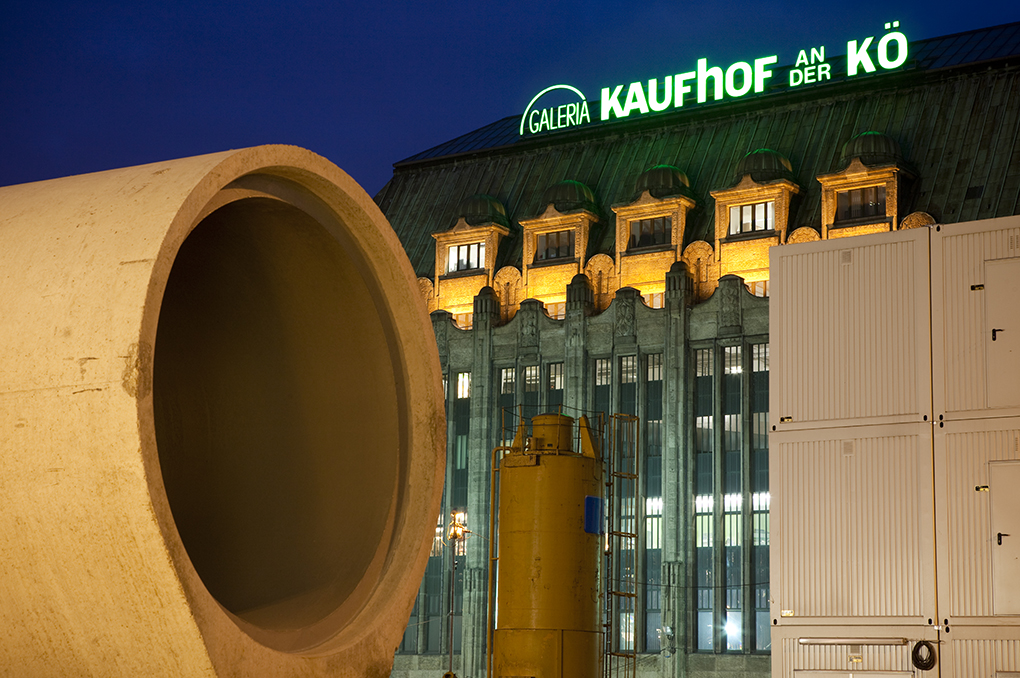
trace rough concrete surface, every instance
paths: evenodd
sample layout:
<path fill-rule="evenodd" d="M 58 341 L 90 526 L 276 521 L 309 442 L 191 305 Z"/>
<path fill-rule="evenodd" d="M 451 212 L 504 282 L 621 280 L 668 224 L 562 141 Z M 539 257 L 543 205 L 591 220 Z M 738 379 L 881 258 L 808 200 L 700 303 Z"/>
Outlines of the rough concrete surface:
<path fill-rule="evenodd" d="M 265 146 L 0 189 L 0 628 L 0 676 L 386 676 L 425 567 L 443 485 L 444 416 L 437 349 L 413 272 L 382 213 L 353 179 L 319 156 L 295 147 Z"/>

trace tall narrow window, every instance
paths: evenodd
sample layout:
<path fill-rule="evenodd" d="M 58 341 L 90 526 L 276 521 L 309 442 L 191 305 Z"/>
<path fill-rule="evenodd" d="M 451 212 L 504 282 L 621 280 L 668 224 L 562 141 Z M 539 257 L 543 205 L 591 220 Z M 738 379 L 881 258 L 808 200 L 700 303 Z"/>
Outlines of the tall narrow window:
<path fill-rule="evenodd" d="M 502 368 L 500 374 L 500 395 L 514 395 L 516 382 L 516 377 L 514 368 L 510 367 L 508 368 Z"/>
<path fill-rule="evenodd" d="M 465 399 L 470 397 L 471 379 L 471 372 L 462 372 L 458 374 L 458 383 L 457 400 Z"/>
<path fill-rule="evenodd" d="M 438 556 L 442 556 L 445 545 L 444 513 L 441 513 L 438 518 L 433 541 L 430 552 L 430 557 Z"/>
<path fill-rule="evenodd" d="M 714 597 L 715 582 L 714 489 L 714 357 L 712 348 L 695 350 L 694 416 L 695 420 L 694 439 L 694 507 L 695 571 L 696 649 L 710 652 L 715 646 Z"/>
<path fill-rule="evenodd" d="M 462 372 L 458 374 L 457 397 L 454 402 L 454 422 L 453 459 L 451 485 L 451 505 L 454 510 L 466 511 L 467 503 L 468 455 L 468 447 L 470 428 L 470 414 L 471 372 Z"/>
<path fill-rule="evenodd" d="M 753 578 L 752 582 L 755 600 L 755 648 L 758 652 L 771 650 L 769 614 L 770 571 L 769 558 L 769 514 L 770 506 L 768 454 L 769 344 L 752 344 L 751 407 L 752 430 L 751 443 L 751 476 L 752 543 L 753 547 L 752 562 Z"/>
<path fill-rule="evenodd" d="M 741 346 L 728 346 L 723 348 L 724 373 L 723 378 L 723 442 L 724 446 L 723 469 L 723 516 L 724 532 L 723 539 L 726 594 L 723 625 L 726 639 L 726 649 L 733 651 L 743 649 L 743 539 L 742 462 L 743 437 L 742 432 L 742 356 Z"/>
<path fill-rule="evenodd" d="M 696 352 L 694 420 L 695 434 L 695 556 L 697 615 L 696 647 L 699 651 L 732 652 L 768 652 L 770 648 L 768 533 L 769 525 L 768 460 L 768 347 L 767 343 L 719 347 L 714 363 L 708 355 L 709 349 Z M 714 427 L 710 418 L 712 410 L 720 416 Z M 720 371 L 712 376 L 713 365 Z"/>
<path fill-rule="evenodd" d="M 594 361 L 593 370 L 594 393 L 593 394 L 596 417 L 601 416 L 603 422 L 594 422 L 596 426 L 607 423 L 612 413 L 612 386 L 613 360 L 609 358 L 599 358 Z M 630 647 L 625 628 L 624 638 L 617 637 L 611 640 L 613 647 L 619 647 L 623 641 L 625 647 Z M 607 576 L 611 581 L 618 578 L 620 570 L 618 561 L 611 572 Z M 615 515 L 607 515 L 610 530 L 614 529 L 614 520 L 619 514 L 619 509 L 614 508 Z M 614 602 L 605 603 L 612 606 L 608 614 L 628 613 L 627 611 L 617 609 Z M 606 546 L 614 545 L 611 541 L 607 541 Z M 631 629 L 629 638 L 633 639 L 633 633 Z"/>
<path fill-rule="evenodd" d="M 441 582 L 437 581 L 436 574 L 441 572 L 444 549 L 444 525 L 442 512 L 439 514 L 425 574 L 419 589 L 399 650 L 403 654 L 411 654 L 419 652 L 419 645 L 421 653 L 438 652 L 440 638 Z M 419 644 L 419 635 L 423 641 Z"/>
<path fill-rule="evenodd" d="M 730 206 L 730 212 L 729 235 L 735 235 L 760 231 L 775 230 L 775 204 L 773 200 L 746 205 Z"/>
<path fill-rule="evenodd" d="M 564 396 L 564 363 L 560 362 L 558 363 L 550 363 L 547 368 L 548 372 L 547 389 L 547 409 L 551 412 L 558 409 L 562 405 Z"/>
<path fill-rule="evenodd" d="M 536 365 L 524 367 L 523 411 L 523 416 L 529 421 L 538 414 L 541 381 L 540 378 L 540 366 Z"/>
<path fill-rule="evenodd" d="M 516 370 L 512 367 L 500 368 L 500 384 L 497 399 L 498 410 L 497 415 L 497 423 L 501 431 L 500 440 L 502 445 L 506 446 L 511 444 L 515 435 L 517 424 L 517 413 L 515 409 L 516 399 Z"/>
<path fill-rule="evenodd" d="M 645 648 L 646 652 L 660 652 L 659 632 L 662 622 L 662 578 L 661 574 L 662 524 L 662 433 L 663 397 L 662 354 L 649 354 L 646 359 L 645 406 L 646 417 L 644 443 L 646 457 L 643 470 L 645 519 L 644 542 L 644 610 Z"/>
<path fill-rule="evenodd" d="M 608 417 L 611 413 L 611 395 L 612 373 L 612 362 L 610 358 L 595 359 L 594 372 L 594 401 L 595 411 L 602 414 L 603 417 Z"/>
<path fill-rule="evenodd" d="M 637 377 L 638 373 L 637 367 L 638 363 L 637 356 L 624 356 L 620 358 L 620 397 L 619 412 L 626 414 L 636 414 Z"/>
<path fill-rule="evenodd" d="M 457 376 L 457 396 L 453 403 L 454 415 L 453 419 L 454 437 L 451 474 L 448 478 L 450 489 L 450 505 L 452 512 L 447 514 L 448 518 L 466 524 L 469 464 L 469 445 L 471 414 L 471 372 L 459 372 Z M 460 627 L 462 618 L 463 596 L 463 578 L 464 558 L 467 542 L 461 540 L 452 545 L 453 551 L 452 556 L 457 559 L 457 571 L 450 594 L 453 598 L 453 637 L 447 642 L 452 642 L 453 650 L 459 652 L 461 639 Z M 450 598 L 446 598 L 448 606 Z M 448 607 L 444 612 L 449 613 Z"/>
<path fill-rule="evenodd" d="M 453 630 L 452 643 L 454 653 L 460 653 L 462 648 L 463 632 L 462 634 L 464 587 L 464 579 L 466 563 L 466 557 L 462 554 L 457 552 L 454 556 L 456 563 L 456 569 L 454 577 L 453 604 Z"/>
<path fill-rule="evenodd" d="M 549 233 L 539 234 L 536 239 L 536 245 L 535 262 L 543 261 L 572 258 L 574 254 L 574 230 L 565 230 Z"/>
<path fill-rule="evenodd" d="M 422 620 L 423 632 L 420 636 L 422 642 L 419 648 L 422 653 L 440 653 L 445 615 L 443 609 L 443 567 L 445 548 L 444 513 L 439 513 L 435 533 L 422 585 L 425 613 Z"/>
<path fill-rule="evenodd" d="M 419 625 L 418 620 L 420 595 L 415 597 L 414 604 L 398 650 L 399 654 L 414 654 L 417 650 L 417 637 Z"/>
<path fill-rule="evenodd" d="M 617 410 L 622 414 L 637 415 L 638 356 L 622 356 L 619 361 L 620 369 L 619 397 Z M 615 493 L 619 503 L 619 528 L 622 533 L 637 534 L 637 503 L 639 491 L 635 481 L 619 477 L 613 480 L 621 486 Z M 616 556 L 617 577 L 621 584 L 621 590 L 632 590 L 639 574 L 636 549 L 637 545 L 633 539 L 621 540 Z M 637 442 L 632 435 L 638 432 L 629 426 L 620 426 L 617 431 L 617 437 L 615 442 L 617 471 L 633 474 L 637 473 Z M 619 626 L 621 634 L 619 641 L 621 650 L 635 650 L 635 626 L 636 598 L 624 598 L 619 601 Z"/>

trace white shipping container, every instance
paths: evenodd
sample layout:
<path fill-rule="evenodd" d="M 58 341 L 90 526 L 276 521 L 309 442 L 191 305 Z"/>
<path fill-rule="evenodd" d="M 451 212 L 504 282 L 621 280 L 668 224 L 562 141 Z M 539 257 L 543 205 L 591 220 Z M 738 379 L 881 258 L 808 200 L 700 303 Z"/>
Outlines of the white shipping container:
<path fill-rule="evenodd" d="M 936 615 L 935 584 L 932 432 L 930 424 L 902 424 L 777 433 L 770 438 L 770 466 L 772 505 L 772 540 L 771 544 L 773 617 L 784 624 L 810 619 L 815 623 L 845 625 L 904 624 L 923 625 Z"/>
<path fill-rule="evenodd" d="M 773 675 L 803 678 L 812 675 L 917 675 L 912 651 L 928 654 L 921 641 L 931 642 L 942 678 L 1010 675 L 1020 668 L 1020 302 L 1020 217 L 1000 219 L 773 248 L 771 252 L 771 330 L 772 358 L 770 460 L 772 508 Z"/>
<path fill-rule="evenodd" d="M 771 248 L 770 341 L 773 347 L 772 379 L 788 387 L 770 390 L 770 420 L 774 431 L 866 424 L 917 423 L 931 415 L 929 255 L 928 229 L 914 229 L 883 234 Z"/>
<path fill-rule="evenodd" d="M 947 420 L 1012 416 L 1020 416 L 1020 322 L 1017 295 L 1020 291 L 1020 216 L 926 228 L 930 232 L 932 256 L 932 345 L 937 359 L 933 361 L 933 410 Z"/>

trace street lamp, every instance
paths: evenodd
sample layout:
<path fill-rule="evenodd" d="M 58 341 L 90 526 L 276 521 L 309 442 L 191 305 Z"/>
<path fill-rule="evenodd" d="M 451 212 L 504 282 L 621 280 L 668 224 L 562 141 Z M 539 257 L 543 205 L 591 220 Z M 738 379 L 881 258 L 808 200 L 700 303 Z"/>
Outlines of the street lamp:
<path fill-rule="evenodd" d="M 457 563 L 456 559 L 457 553 L 457 545 L 460 540 L 464 539 L 466 534 L 471 532 L 465 528 L 466 514 L 462 511 L 453 511 L 451 515 L 451 522 L 448 534 L 448 539 L 451 550 L 451 564 L 449 627 L 449 664 L 448 671 L 443 678 L 457 678 L 453 672 L 454 634 L 455 590 L 455 579 Z"/>

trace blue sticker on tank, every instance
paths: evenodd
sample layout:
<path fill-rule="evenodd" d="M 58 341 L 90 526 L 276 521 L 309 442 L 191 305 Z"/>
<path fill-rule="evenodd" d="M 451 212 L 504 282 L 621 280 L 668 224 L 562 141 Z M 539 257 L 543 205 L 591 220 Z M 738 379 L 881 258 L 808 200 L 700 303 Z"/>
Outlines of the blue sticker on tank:
<path fill-rule="evenodd" d="M 593 496 L 585 496 L 584 531 L 587 533 L 599 535 L 603 534 L 604 513 L 603 502 L 602 498 Z"/>

